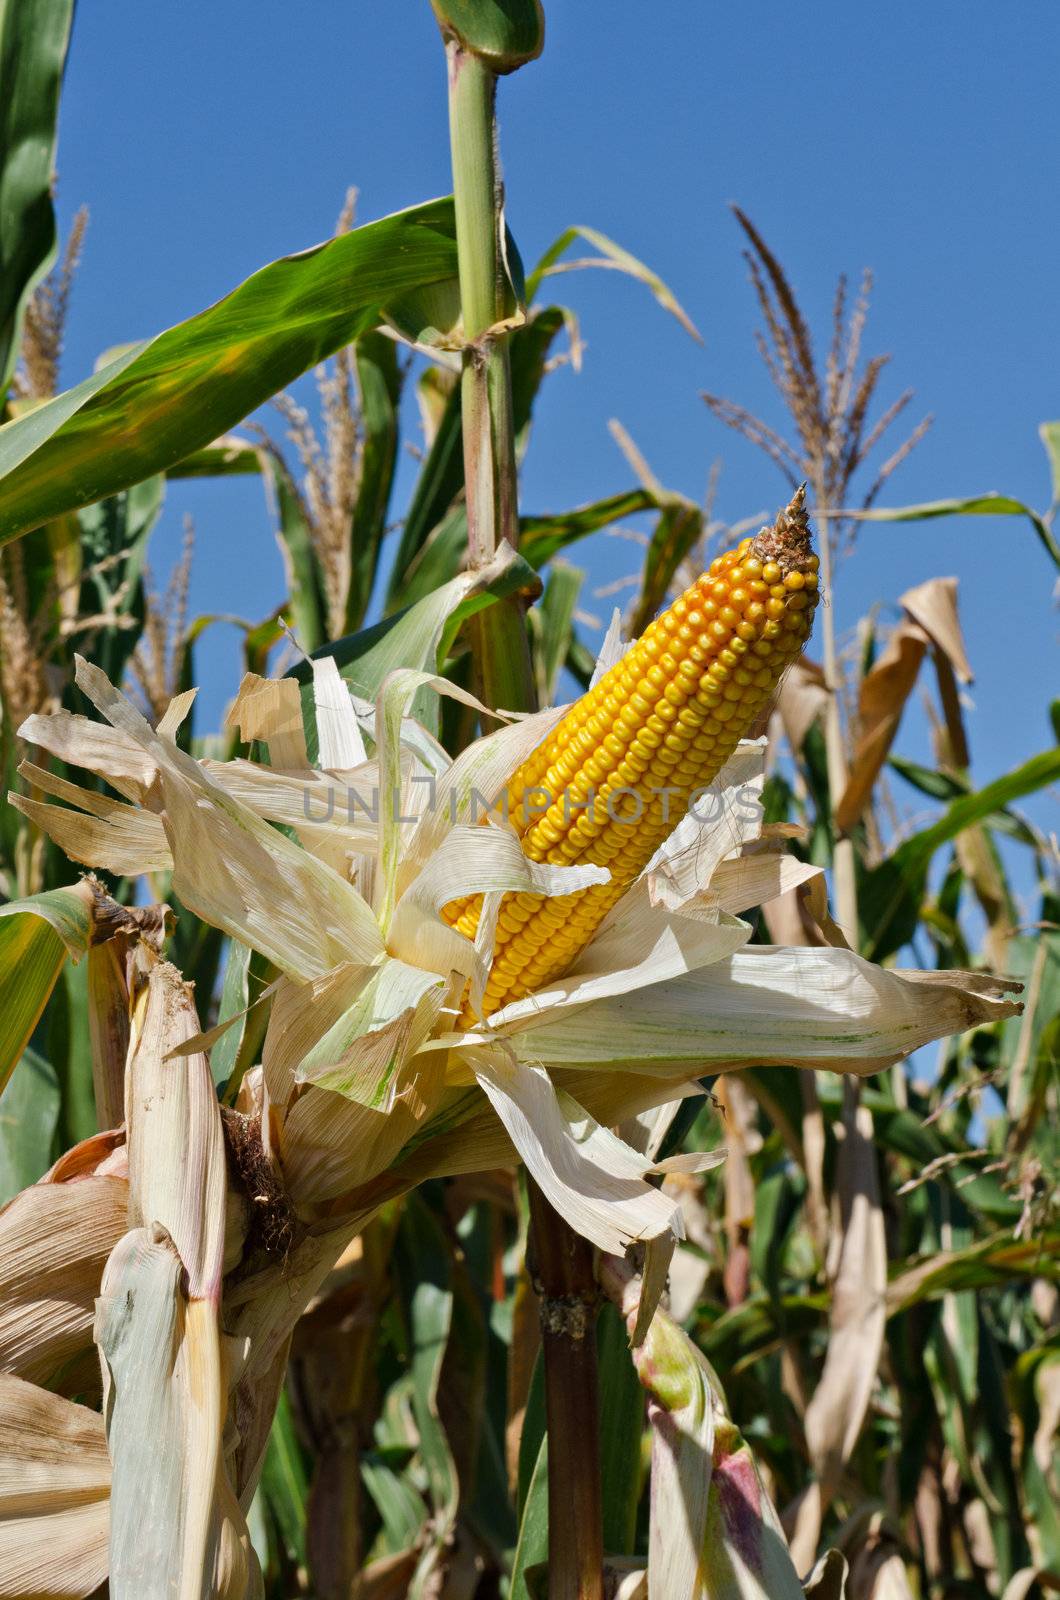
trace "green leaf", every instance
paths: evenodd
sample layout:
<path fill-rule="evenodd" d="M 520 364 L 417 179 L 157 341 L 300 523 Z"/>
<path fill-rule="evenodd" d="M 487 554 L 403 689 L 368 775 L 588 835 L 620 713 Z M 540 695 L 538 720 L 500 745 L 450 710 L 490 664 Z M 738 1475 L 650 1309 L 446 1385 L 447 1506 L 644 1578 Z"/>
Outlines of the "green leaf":
<path fill-rule="evenodd" d="M 408 1589 L 410 1600 L 421 1600 L 432 1591 L 438 1558 L 453 1531 L 459 1502 L 459 1488 L 453 1457 L 438 1410 L 438 1394 L 447 1343 L 451 1333 L 454 1301 L 451 1264 L 447 1243 L 441 1228 L 421 1198 L 415 1194 L 407 1201 L 398 1234 L 395 1264 L 407 1310 L 410 1347 L 413 1415 L 419 1437 L 419 1458 L 426 1477 L 433 1514 L 429 1521 L 430 1535 Z"/>
<path fill-rule="evenodd" d="M 604 1550 L 609 1554 L 633 1555 L 635 1548 L 637 1513 L 641 1484 L 641 1446 L 645 1423 L 645 1394 L 631 1358 L 627 1330 L 621 1315 L 609 1301 L 602 1305 L 597 1326 L 598 1382 L 600 1398 L 600 1452 Z"/>
<path fill-rule="evenodd" d="M 951 774 L 928 768 L 898 756 L 890 756 L 888 764 L 916 789 L 934 799 L 949 802 L 968 792 L 968 785 Z"/>
<path fill-rule="evenodd" d="M 115 684 L 121 681 L 143 625 L 145 614 L 143 572 L 149 539 L 161 513 L 166 485 L 165 477 L 157 474 L 102 502 L 85 508 L 73 520 L 79 529 L 83 574 L 79 605 L 83 616 L 106 615 L 134 618 L 137 625 L 100 628 L 92 642 L 92 659 Z M 84 712 L 91 711 L 77 690 L 74 703 Z"/>
<path fill-rule="evenodd" d="M 407 1476 L 403 1476 L 379 1454 L 372 1452 L 362 1457 L 362 1478 L 380 1515 L 386 1554 L 396 1554 L 413 1548 L 429 1515 L 423 1500 Z"/>
<path fill-rule="evenodd" d="M 532 629 L 539 702 L 543 705 L 551 704 L 555 699 L 560 670 L 568 656 L 573 635 L 573 620 L 578 598 L 585 575 L 583 571 L 562 562 L 555 562 L 551 569 L 541 602 L 529 613 L 528 620 Z"/>
<path fill-rule="evenodd" d="M 517 1482 L 517 1509 L 520 1519 L 524 1517 L 534 1474 L 547 1431 L 544 1361 L 539 1349 L 533 1368 L 520 1437 Z"/>
<path fill-rule="evenodd" d="M 288 602 L 285 608 L 298 643 L 308 654 L 320 648 L 327 639 L 327 609 L 320 566 L 316 556 L 303 500 L 286 464 L 279 452 L 270 446 L 262 450 L 262 458 L 267 484 L 274 498 L 278 537 L 286 573 Z"/>
<path fill-rule="evenodd" d="M 477 590 L 468 574 L 458 577 L 404 611 L 354 635 L 321 648 L 316 654 L 333 656 L 355 695 L 374 701 L 387 675 L 401 667 L 434 672 L 439 668 L 459 630 L 471 615 L 510 595 L 540 586 L 538 578 L 521 558 L 510 554 L 507 560 L 499 557 L 497 566 L 482 575 L 485 580 Z M 437 720 L 436 697 L 420 694 L 413 703 L 412 714 L 433 727 Z M 302 661 L 288 673 L 304 684 L 303 707 L 311 706 L 310 666 Z M 310 760 L 315 758 L 315 737 L 307 725 Z"/>
<path fill-rule="evenodd" d="M 562 307 L 553 305 L 530 312 L 525 323 L 513 331 L 509 338 L 509 352 L 513 421 L 517 459 L 522 462 L 528 443 L 534 405 L 542 383 L 549 369 L 548 365 L 552 347 L 559 334 L 573 323 L 573 314 Z"/>
<path fill-rule="evenodd" d="M 292 1558 L 300 1567 L 306 1563 L 306 1522 L 309 1478 L 301 1447 L 297 1437 L 289 1398 L 285 1388 L 281 1393 L 270 1433 L 262 1471 L 261 1490 Z"/>
<path fill-rule="evenodd" d="M 1040 514 L 1017 499 L 991 492 L 973 497 L 943 500 L 904 507 L 875 508 L 850 514 L 858 519 L 895 522 L 925 520 L 952 515 L 1019 515 L 1027 517 L 1055 566 L 1060 567 L 1060 549 L 1047 523 Z"/>
<path fill-rule="evenodd" d="M 934 853 L 964 829 L 982 821 L 1012 801 L 1054 782 L 1060 777 L 1060 748 L 1040 753 L 1010 773 L 975 792 L 956 799 L 935 824 L 902 843 L 890 857 L 861 878 L 859 909 L 862 918 L 864 953 L 870 960 L 881 961 L 898 950 L 913 936 L 926 887 L 928 870 Z"/>
<path fill-rule="evenodd" d="M 313 654 L 333 656 L 343 676 L 355 693 L 367 700 L 375 699 L 386 675 L 402 667 L 418 670 L 434 670 L 446 621 L 467 590 L 464 581 L 458 578 L 401 612 L 357 633 L 324 646 Z M 288 674 L 305 683 L 311 678 L 311 668 L 304 661 L 292 668 Z"/>
<path fill-rule="evenodd" d="M 518 594 L 532 600 L 541 594 L 541 580 L 521 555 L 514 555 L 484 583 L 480 584 L 450 612 L 446 621 L 438 651 L 439 661 L 443 660 L 453 646 L 460 629 L 471 617 L 501 601 Z"/>
<path fill-rule="evenodd" d="M 368 333 L 357 342 L 354 353 L 362 432 L 361 473 L 350 533 L 352 575 L 346 610 L 346 631 L 353 631 L 361 625 L 372 594 L 386 527 L 398 448 L 398 415 L 402 378 L 394 341 L 378 333 Z"/>
<path fill-rule="evenodd" d="M 631 636 L 636 637 L 643 632 L 663 603 L 678 567 L 701 537 L 703 529 L 702 511 L 691 502 L 676 500 L 663 508 L 645 558 L 640 596 L 630 627 Z"/>
<path fill-rule="evenodd" d="M 558 552 L 573 543 L 628 516 L 657 507 L 658 499 L 645 488 L 635 488 L 567 512 L 548 516 L 528 516 L 521 519 L 520 552 L 531 566 L 539 569 Z"/>
<path fill-rule="evenodd" d="M 898 756 L 890 756 L 887 764 L 915 788 L 932 798 L 946 802 L 974 792 L 970 783 L 963 774 L 945 773 L 927 768 Z M 1033 850 L 1039 849 L 1040 841 L 1028 824 L 1017 815 L 1004 809 L 985 819 L 985 826 L 1018 840 Z"/>
<path fill-rule="evenodd" d="M 572 636 L 565 665 L 583 692 L 587 691 L 595 670 L 596 660 L 593 654 L 583 642 L 576 637 Z"/>
<path fill-rule="evenodd" d="M 823 1294 L 791 1293 L 775 1301 L 764 1295 L 752 1297 L 699 1330 L 698 1343 L 711 1363 L 725 1373 L 727 1381 L 755 1361 L 777 1349 L 785 1340 L 804 1341 L 823 1326 L 827 1318 L 828 1298 Z"/>
<path fill-rule="evenodd" d="M 0 373 L 0 398 L 5 396 L 19 351 L 23 312 L 30 294 L 53 260 L 56 247 L 56 228 L 51 194 L 60 91 L 70 34 L 74 0 L 0 0 L 0 81 L 5 86 L 0 107 Z"/>
<path fill-rule="evenodd" d="M 220 1087 L 227 1084 L 236 1066 L 247 1023 L 246 1011 L 249 1001 L 249 972 L 251 956 L 250 947 L 236 940 L 230 940 L 217 1018 L 218 1026 L 234 1018 L 238 1018 L 217 1040 L 210 1053 L 210 1064 L 214 1083 Z"/>
<path fill-rule="evenodd" d="M 406 602 L 403 589 L 405 576 L 431 532 L 442 520 L 463 485 L 463 454 L 460 389 L 458 384 L 448 397 L 441 420 L 420 470 L 407 511 L 390 576 L 386 605 L 388 613 Z"/>
<path fill-rule="evenodd" d="M 944 1135 L 937 1124 L 925 1124 L 922 1115 L 896 1105 L 888 1092 L 866 1086 L 862 1098 L 873 1116 L 874 1140 L 880 1148 L 903 1156 L 921 1170 L 943 1158 L 934 1181 L 949 1192 L 951 1204 L 954 1199 L 996 1223 L 1015 1225 L 1021 1212 L 1018 1197 L 1004 1191 L 998 1174 L 984 1172 L 965 1141 L 959 1137 Z M 841 1096 L 829 1099 L 827 1089 L 822 1095 L 822 1103 L 836 1118 L 840 1114 Z M 963 1158 L 953 1163 L 955 1155 Z"/>
<path fill-rule="evenodd" d="M 30 1047 L 22 1055 L 18 1072 L 13 1075 L 0 1096 L 0 1206 L 5 1205 L 22 1189 L 38 1181 L 51 1164 L 60 1108 L 60 1092 L 57 1077 L 49 1062 Z"/>
<path fill-rule="evenodd" d="M 1038 930 L 1033 935 L 1011 938 L 1006 951 L 1006 971 L 1025 982 L 1023 1015 L 1009 1019 L 1003 1027 L 1003 1057 L 1008 1067 L 1006 1098 L 1016 1148 L 1023 1148 L 1025 1141 L 1041 1145 L 1047 1171 L 1055 1155 L 1055 1131 L 1048 1108 L 1051 1090 L 1056 1081 L 1060 1040 L 1060 935 L 1049 896 L 1043 898 Z"/>
<path fill-rule="evenodd" d="M 461 501 L 452 505 L 432 531 L 413 559 L 400 586 L 400 596 L 405 605 L 424 599 L 434 590 L 451 581 L 459 572 L 467 554 L 467 526 L 466 509 Z"/>
<path fill-rule="evenodd" d="M 544 277 L 558 272 L 594 267 L 617 270 L 647 286 L 660 306 L 674 316 L 685 330 L 698 342 L 702 343 L 701 335 L 668 286 L 645 264 L 605 235 L 590 227 L 572 226 L 563 232 L 544 254 L 527 280 L 526 291 L 527 302 L 532 301 Z M 599 255 L 559 265 L 561 259 L 575 242 L 582 239 L 599 251 Z"/>
<path fill-rule="evenodd" d="M 174 479 L 183 479 L 253 474 L 259 474 L 262 469 L 259 446 L 237 435 L 227 435 L 185 457 L 168 470 L 167 476 Z"/>
<path fill-rule="evenodd" d="M 527 1584 L 528 1571 L 546 1561 L 548 1556 L 548 1486 L 547 1437 L 543 1435 L 529 1480 L 513 1562 L 510 1590 L 510 1600 L 531 1600 L 531 1593 Z"/>
<path fill-rule="evenodd" d="M 1056 1377 L 1055 1367 L 1060 1360 L 1060 1348 L 1054 1338 L 1024 1352 L 1015 1364 L 1011 1385 L 1018 1396 L 1022 1423 L 1022 1468 L 1025 1497 L 1033 1519 L 1043 1567 L 1046 1571 L 1060 1572 L 1060 1513 L 1053 1479 L 1056 1452 L 1055 1443 L 1052 1452 L 1041 1452 L 1035 1449 L 1044 1409 L 1048 1404 L 1050 1389 Z"/>
<path fill-rule="evenodd" d="M 454 36 L 468 52 L 478 56 L 497 73 L 509 73 L 540 55 L 544 45 L 544 17 L 540 0 L 430 0 L 443 34 Z"/>
<path fill-rule="evenodd" d="M 1052 490 L 1052 502 L 1054 506 L 1060 504 L 1060 421 L 1042 423 L 1039 427 L 1039 434 L 1048 457 L 1051 472 Z"/>
<path fill-rule="evenodd" d="M 989 1324 L 980 1317 L 980 1344 L 981 1356 L 978 1377 L 980 1404 L 977 1408 L 971 1454 L 981 1464 L 985 1493 L 992 1507 L 991 1533 L 1000 1583 L 1006 1586 L 1017 1567 L 1026 1566 L 1030 1559 L 1014 1468 L 1015 1442 L 1007 1393 L 1009 1342 L 1003 1352 Z"/>
<path fill-rule="evenodd" d="M 59 1084 L 61 1103 L 58 1131 L 59 1149 L 67 1149 L 100 1131 L 93 1074 L 93 1054 L 89 1015 L 89 976 L 90 957 L 87 961 L 65 964 L 44 1019 L 43 1036 L 46 1040 L 46 1052 Z"/>
<path fill-rule="evenodd" d="M 207 445 L 303 372 L 390 317 L 410 327 L 436 313 L 433 291 L 453 292 L 457 283 L 452 201 L 444 198 L 389 216 L 263 268 L 216 305 L 147 342 L 132 346 L 82 384 L 0 429 L 0 542 L 67 511 L 91 503 L 178 463 Z"/>
<path fill-rule="evenodd" d="M 792 1226 L 796 1220 L 805 1191 L 805 1184 L 800 1175 L 783 1168 L 772 1172 L 755 1188 L 754 1219 L 751 1235 L 751 1270 L 773 1298 L 779 1299 L 784 1253 Z"/>
<path fill-rule="evenodd" d="M 86 952 L 92 928 L 87 895 L 72 889 L 57 889 L 0 906 L 0 1091 L 5 1086 L 39 1020 L 68 954 L 76 961 Z"/>

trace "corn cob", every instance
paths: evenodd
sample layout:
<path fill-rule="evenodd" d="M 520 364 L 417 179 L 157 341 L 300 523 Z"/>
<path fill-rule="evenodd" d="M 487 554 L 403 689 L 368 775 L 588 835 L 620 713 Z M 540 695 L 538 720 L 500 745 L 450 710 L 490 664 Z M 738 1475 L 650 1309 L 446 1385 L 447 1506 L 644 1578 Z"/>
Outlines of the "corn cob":
<path fill-rule="evenodd" d="M 610 868 L 611 882 L 557 898 L 518 893 L 504 897 L 498 918 L 494 957 L 485 993 L 484 1014 L 535 991 L 567 970 L 605 917 L 681 819 L 696 793 L 710 784 L 771 699 L 787 665 L 799 654 L 809 634 L 818 594 L 818 558 L 812 553 L 802 488 L 773 524 L 718 558 L 571 710 L 510 780 L 506 810 L 530 860 L 565 865 L 590 862 Z M 480 894 L 447 905 L 446 919 L 469 938 L 475 934 L 481 910 Z M 464 1025 L 476 1020 L 465 1000 Z"/>

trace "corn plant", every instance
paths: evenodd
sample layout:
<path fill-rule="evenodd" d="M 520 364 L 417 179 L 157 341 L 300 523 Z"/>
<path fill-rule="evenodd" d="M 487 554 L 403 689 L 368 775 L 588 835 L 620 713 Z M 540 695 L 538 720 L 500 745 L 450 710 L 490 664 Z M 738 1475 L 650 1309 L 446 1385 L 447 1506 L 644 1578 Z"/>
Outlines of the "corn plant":
<path fill-rule="evenodd" d="M 807 328 L 776 259 L 746 227 L 778 302 L 756 278 L 806 453 L 775 517 L 699 566 L 710 518 L 637 467 L 639 485 L 556 517 L 520 516 L 517 473 L 552 346 L 574 315 L 535 296 L 579 236 L 692 327 L 664 284 L 602 234 L 568 229 L 526 279 L 504 220 L 496 119 L 498 87 L 544 47 L 540 6 L 433 0 L 448 72 L 454 196 L 355 227 L 351 200 L 331 241 L 265 267 L 213 308 L 115 357 L 73 390 L 53 394 L 80 229 L 53 277 L 49 179 L 68 0 L 0 12 L 0 49 L 13 85 L 0 180 L 21 223 L 1 323 L 9 371 L 24 360 L 0 435 L 5 813 L 0 949 L 7 1206 L 0 1214 L 0 1595 L 413 1596 L 779 1600 L 1040 1592 L 1058 1571 L 1050 1434 L 1055 1415 L 1055 861 L 1014 803 L 1058 774 L 1055 751 L 975 790 L 956 686 L 969 673 L 951 584 L 903 594 L 899 624 L 880 651 L 873 635 L 848 683 L 827 607 L 823 672 L 806 656 L 820 593 L 831 603 L 837 498 L 882 426 L 864 430 L 876 367 L 857 379 L 859 327 L 820 381 Z M 228 471 L 259 475 L 272 499 L 290 590 L 277 615 L 245 622 L 245 670 L 219 735 L 196 735 L 186 559 L 161 598 L 144 564 L 147 538 L 168 484 Z M 551 560 L 577 538 L 645 510 L 656 516 L 626 642 L 616 621 L 595 660 L 573 631 L 579 576 Z M 891 754 L 903 705 L 925 660 L 937 670 L 937 775 Z M 428 442 L 412 497 L 391 537 L 400 393 L 414 381 Z M 1022 931 L 994 836 L 1012 834 L 1045 882 L 1037 942 Z M 889 839 L 885 765 L 945 804 L 930 827 Z M 233 431 L 276 396 L 303 474 L 258 421 Z M 285 390 L 317 369 L 323 437 Z M 940 1069 L 931 1085 L 904 1074 L 905 1057 L 938 1040 Z M 570 707 L 546 705 L 567 665 L 585 690 Z M 967 896 L 988 919 L 984 962 L 969 934 Z M 1004 1117 L 980 1128 L 986 1090 L 1004 1094 Z M 936 966 L 898 966 L 929 941 Z"/>

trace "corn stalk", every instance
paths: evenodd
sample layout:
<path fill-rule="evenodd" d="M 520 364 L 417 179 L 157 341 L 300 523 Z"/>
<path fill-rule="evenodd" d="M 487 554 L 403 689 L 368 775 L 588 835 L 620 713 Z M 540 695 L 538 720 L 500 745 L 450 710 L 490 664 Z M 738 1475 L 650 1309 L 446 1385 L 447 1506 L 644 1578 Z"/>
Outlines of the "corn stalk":
<path fill-rule="evenodd" d="M 511 53 L 500 59 L 490 38 L 488 7 L 435 4 L 447 51 L 451 148 L 464 343 L 461 394 L 469 566 L 474 570 L 488 566 L 503 541 L 515 546 L 518 539 L 518 495 L 508 342 L 510 282 L 506 265 L 502 185 L 495 108 L 497 75 L 523 63 Z M 595 1336 L 596 1291 L 590 1247 L 565 1222 L 531 1180 L 532 1247 L 541 1302 L 549 1440 L 549 1600 L 603 1600 L 603 1552 Z M 473 619 L 473 657 L 479 694 L 488 706 L 533 710 L 536 698 L 527 631 L 520 601 L 514 597 Z M 530 0 L 507 18 L 509 53 L 522 26 L 524 43 L 536 55 L 544 39 L 540 9 Z"/>
<path fill-rule="evenodd" d="M 504 247 L 503 195 L 495 119 L 496 71 L 465 31 L 459 33 L 440 15 L 447 51 L 450 128 L 459 276 L 464 341 L 461 388 L 469 564 L 474 571 L 487 567 L 504 540 L 514 548 L 518 541 L 517 490 L 508 331 L 514 319 Z M 533 708 L 534 690 L 528 642 L 521 604 L 514 597 L 473 620 L 474 660 L 482 697 L 491 706 L 523 710 Z"/>

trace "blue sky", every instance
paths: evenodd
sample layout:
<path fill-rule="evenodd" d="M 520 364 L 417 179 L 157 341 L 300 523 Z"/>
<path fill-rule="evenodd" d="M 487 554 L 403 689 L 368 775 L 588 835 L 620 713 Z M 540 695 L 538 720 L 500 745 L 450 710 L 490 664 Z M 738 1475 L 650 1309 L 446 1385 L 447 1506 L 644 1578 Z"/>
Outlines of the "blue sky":
<path fill-rule="evenodd" d="M 752 345 L 757 319 L 728 202 L 740 202 L 781 257 L 824 340 L 836 274 L 872 266 L 877 280 L 866 348 L 894 352 L 881 397 L 916 388 L 915 414 L 935 413 L 934 429 L 884 495 L 892 505 L 998 489 L 1045 507 L 1050 483 L 1036 425 L 1060 414 L 1060 295 L 1057 290 L 1055 205 L 1060 182 L 1055 79 L 1060 19 L 1054 0 L 960 4 L 955 0 L 892 0 L 886 7 L 729 0 L 548 0 L 545 56 L 501 85 L 502 144 L 511 224 L 528 264 L 571 222 L 597 226 L 650 263 L 671 286 L 705 335 L 699 347 L 637 286 L 612 273 L 587 272 L 555 279 L 554 290 L 578 311 L 587 345 L 582 373 L 563 368 L 546 383 L 523 481 L 524 508 L 552 512 L 626 487 L 631 475 L 606 428 L 618 416 L 664 483 L 702 498 L 712 460 L 723 461 L 716 511 L 732 522 L 780 503 L 784 486 L 772 465 L 710 417 L 699 393 L 715 389 L 783 422 Z M 63 382 L 77 382 L 107 346 L 151 335 L 216 300 L 259 266 L 329 235 L 348 184 L 358 186 L 362 221 L 449 189 L 444 59 L 427 0 L 372 6 L 364 0 L 185 0 L 147 7 L 139 0 L 80 1 L 68 70 L 58 155 L 60 226 L 85 202 L 92 216 L 68 332 Z M 868 607 L 932 576 L 958 574 L 969 653 L 977 672 L 969 721 L 976 779 L 985 783 L 1048 743 L 1047 699 L 1057 691 L 1054 573 L 1024 522 L 979 518 L 866 527 L 838 582 L 837 627 L 848 631 Z M 192 608 L 263 617 L 283 595 L 282 569 L 259 485 L 238 481 L 172 486 L 151 559 L 162 577 L 177 555 L 186 511 L 198 527 Z M 216 629 L 198 652 L 206 721 L 215 720 L 238 680 L 236 636 Z M 589 573 L 585 609 L 606 615 L 591 590 L 632 569 L 631 545 L 602 535 L 571 554 Z M 914 710 L 900 740 L 906 754 L 925 757 L 924 721 Z M 406 460 L 394 505 L 399 511 L 415 468 Z M 1031 809 L 1055 828 L 1055 811 L 1044 798 Z"/>

